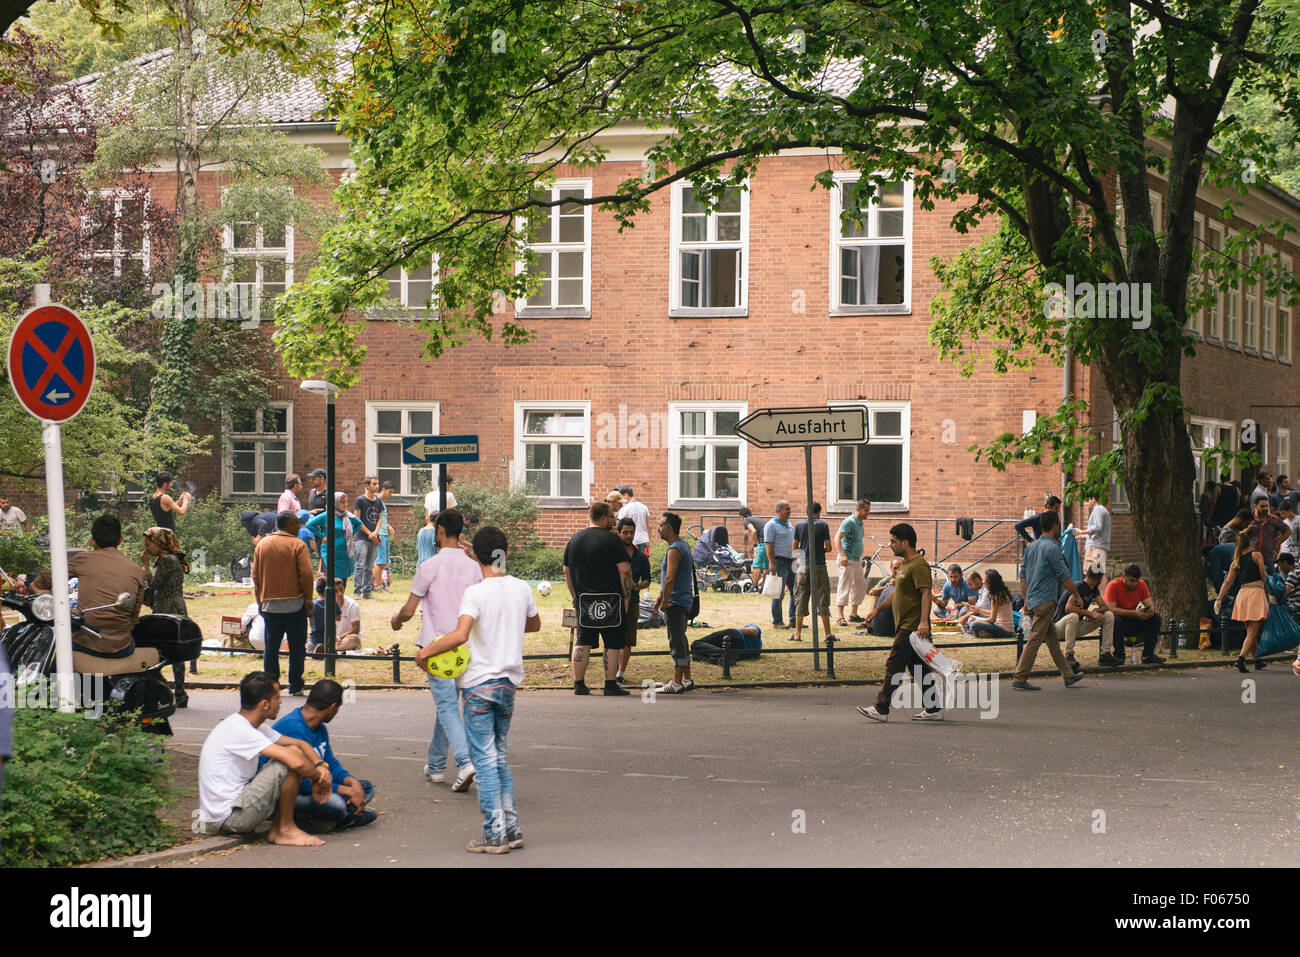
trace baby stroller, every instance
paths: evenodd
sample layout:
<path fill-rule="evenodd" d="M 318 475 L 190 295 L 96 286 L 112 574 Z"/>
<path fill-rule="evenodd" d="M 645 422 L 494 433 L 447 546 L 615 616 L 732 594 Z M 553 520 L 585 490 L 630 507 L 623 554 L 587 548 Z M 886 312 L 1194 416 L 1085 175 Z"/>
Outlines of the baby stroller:
<path fill-rule="evenodd" d="M 711 589 L 736 594 L 756 590 L 750 578 L 750 564 L 740 553 L 730 546 L 728 532 L 725 526 L 719 525 L 704 532 L 700 537 L 690 536 L 695 542 L 692 552 L 698 586 L 702 590 Z"/>

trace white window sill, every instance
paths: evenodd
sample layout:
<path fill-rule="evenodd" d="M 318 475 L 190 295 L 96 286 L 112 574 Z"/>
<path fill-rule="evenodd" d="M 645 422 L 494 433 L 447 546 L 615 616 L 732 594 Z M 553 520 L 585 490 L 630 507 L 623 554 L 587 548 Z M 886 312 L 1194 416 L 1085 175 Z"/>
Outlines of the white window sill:
<path fill-rule="evenodd" d="M 885 304 L 865 306 L 835 306 L 828 312 L 831 317 L 868 316 L 877 315 L 912 315 L 912 308 L 910 304 Z"/>
<path fill-rule="evenodd" d="M 706 500 L 681 500 L 670 502 L 668 506 L 668 510 L 678 509 L 696 511 L 706 509 L 712 510 L 717 509 L 735 510 L 746 504 L 745 499 L 738 498 L 734 499 Z"/>
<path fill-rule="evenodd" d="M 526 306 L 524 307 L 516 307 L 515 313 L 517 318 L 562 319 L 591 319 L 591 310 L 587 307 L 544 307 Z"/>
<path fill-rule="evenodd" d="M 535 499 L 537 506 L 544 509 L 587 509 L 590 505 L 585 499 L 579 498 L 541 497 Z"/>
<path fill-rule="evenodd" d="M 907 514 L 910 510 L 906 503 L 880 503 L 873 501 L 871 507 L 871 515 L 884 514 Z M 856 501 L 852 502 L 835 502 L 829 511 L 833 513 L 853 513 L 856 507 Z"/>
<path fill-rule="evenodd" d="M 369 307 L 364 312 L 364 318 L 368 321 L 418 321 L 428 319 L 439 319 L 438 311 L 425 308 L 416 308 L 400 306 L 394 307 Z"/>
<path fill-rule="evenodd" d="M 1250 356 L 1259 357 L 1260 353 L 1253 347 L 1248 346 L 1243 350 L 1245 354 Z"/>
<path fill-rule="evenodd" d="M 698 308 L 692 307 L 673 307 L 669 309 L 669 318 L 715 318 L 748 317 L 748 306 L 739 307 Z"/>

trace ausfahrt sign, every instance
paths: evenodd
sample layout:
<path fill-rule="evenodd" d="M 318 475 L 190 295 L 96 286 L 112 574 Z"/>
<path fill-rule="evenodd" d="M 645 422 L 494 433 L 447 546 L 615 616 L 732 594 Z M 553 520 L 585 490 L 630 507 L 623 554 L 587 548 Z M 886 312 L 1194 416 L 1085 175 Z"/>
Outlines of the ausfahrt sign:
<path fill-rule="evenodd" d="M 93 389 L 95 376 L 95 352 L 88 329 L 75 312 L 61 305 L 51 304 L 34 307 L 23 316 L 12 334 L 7 351 L 8 375 L 15 395 L 30 414 L 44 421 L 60 423 L 68 421 L 80 412 Z"/>
<path fill-rule="evenodd" d="M 752 444 L 761 447 L 858 444 L 868 441 L 867 407 L 863 406 L 825 407 L 757 410 L 737 424 L 736 433 Z"/>

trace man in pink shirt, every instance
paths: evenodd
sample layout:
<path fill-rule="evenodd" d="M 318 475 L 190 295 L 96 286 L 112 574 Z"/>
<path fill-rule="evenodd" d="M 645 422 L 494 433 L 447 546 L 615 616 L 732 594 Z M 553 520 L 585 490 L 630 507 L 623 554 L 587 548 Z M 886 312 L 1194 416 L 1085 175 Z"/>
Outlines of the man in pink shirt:
<path fill-rule="evenodd" d="M 285 485 L 285 491 L 281 493 L 277 503 L 277 512 L 292 511 L 296 513 L 303 510 L 298 495 L 303 485 L 299 475 L 295 473 L 287 477 Z"/>
<path fill-rule="evenodd" d="M 452 508 L 437 514 L 435 528 L 438 552 L 420 564 L 413 579 L 407 601 L 392 617 L 391 626 L 396 631 L 413 616 L 418 606 L 422 611 L 422 626 L 415 644 L 422 648 L 456 629 L 462 597 L 468 587 L 483 580 L 480 564 L 457 547 L 464 526 L 462 515 Z M 449 744 L 459 771 L 451 789 L 458 792 L 466 792 L 475 775 L 459 703 L 458 680 L 436 678 L 429 674 L 428 679 L 436 707 L 435 727 L 423 773 L 434 783 L 443 783 Z"/>

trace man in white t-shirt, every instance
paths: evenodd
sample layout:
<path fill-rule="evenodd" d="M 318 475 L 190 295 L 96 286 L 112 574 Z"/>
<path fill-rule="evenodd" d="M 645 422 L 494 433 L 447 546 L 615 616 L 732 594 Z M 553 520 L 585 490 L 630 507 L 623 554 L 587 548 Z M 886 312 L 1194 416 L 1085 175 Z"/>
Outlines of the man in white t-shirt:
<path fill-rule="evenodd" d="M 417 647 L 422 648 L 456 629 L 459 617 L 459 609 L 466 589 L 482 580 L 482 572 L 478 563 L 457 546 L 463 530 L 463 518 L 457 510 L 447 509 L 435 515 L 435 534 L 439 551 L 419 565 L 410 587 L 410 593 L 405 605 L 392 616 L 391 625 L 395 632 L 413 616 L 417 608 L 422 609 L 422 626 L 416 641 Z M 459 770 L 451 790 L 464 793 L 477 772 L 471 758 L 459 701 L 459 680 L 439 678 L 427 675 L 436 710 L 435 725 L 423 773 L 433 784 L 444 781 L 449 746 Z"/>
<path fill-rule="evenodd" d="M 21 526 L 23 532 L 31 532 L 28 518 L 24 511 L 16 505 L 12 505 L 7 494 L 0 493 L 0 529 L 15 529 Z"/>
<path fill-rule="evenodd" d="M 477 775 L 479 802 L 483 817 L 482 835 L 467 845 L 468 852 L 502 854 L 524 846 L 514 799 L 513 779 L 507 762 L 507 735 L 515 704 L 515 690 L 524 678 L 523 656 L 524 635 L 541 629 L 541 620 L 529 585 L 506 574 L 507 540 L 504 532 L 493 526 L 483 526 L 474 536 L 472 547 L 484 580 L 465 589 L 455 630 L 424 646 L 417 656 L 417 663 L 467 643 L 471 655 L 469 665 L 461 680 L 466 732 Z"/>
<path fill-rule="evenodd" d="M 426 514 L 426 521 L 432 516 L 436 516 L 440 510 L 440 489 L 436 486 L 425 497 L 424 506 Z M 445 508 L 450 509 L 457 507 L 457 501 L 451 490 L 453 480 L 451 476 L 447 474 L 445 483 L 446 493 L 446 501 Z"/>
<path fill-rule="evenodd" d="M 207 833 L 251 834 L 260 824 L 275 814 L 268 840 L 272 843 L 295 846 L 317 846 L 325 842 L 295 826 L 293 813 L 302 779 L 311 781 L 313 799 L 324 804 L 332 792 L 332 781 L 328 765 L 306 742 L 277 733 L 269 723 L 278 716 L 281 698 L 278 682 L 262 671 L 246 674 L 240 683 L 240 710 L 224 719 L 208 735 L 201 750 L 198 773 L 200 809 L 198 817 Z M 257 759 L 262 755 L 270 759 L 259 772 Z"/>
<path fill-rule="evenodd" d="M 633 546 L 641 550 L 645 556 L 649 558 L 651 537 L 648 531 L 648 508 L 641 502 L 635 499 L 634 489 L 627 485 L 622 485 L 616 489 L 626 498 L 626 503 L 617 512 L 616 519 L 631 518 L 635 524 L 635 530 L 633 538 Z"/>
<path fill-rule="evenodd" d="M 265 640 L 265 624 L 261 614 L 260 605 L 256 602 L 252 602 L 246 609 L 241 619 L 241 627 L 246 636 L 249 643 L 254 649 L 264 650 Z"/>

